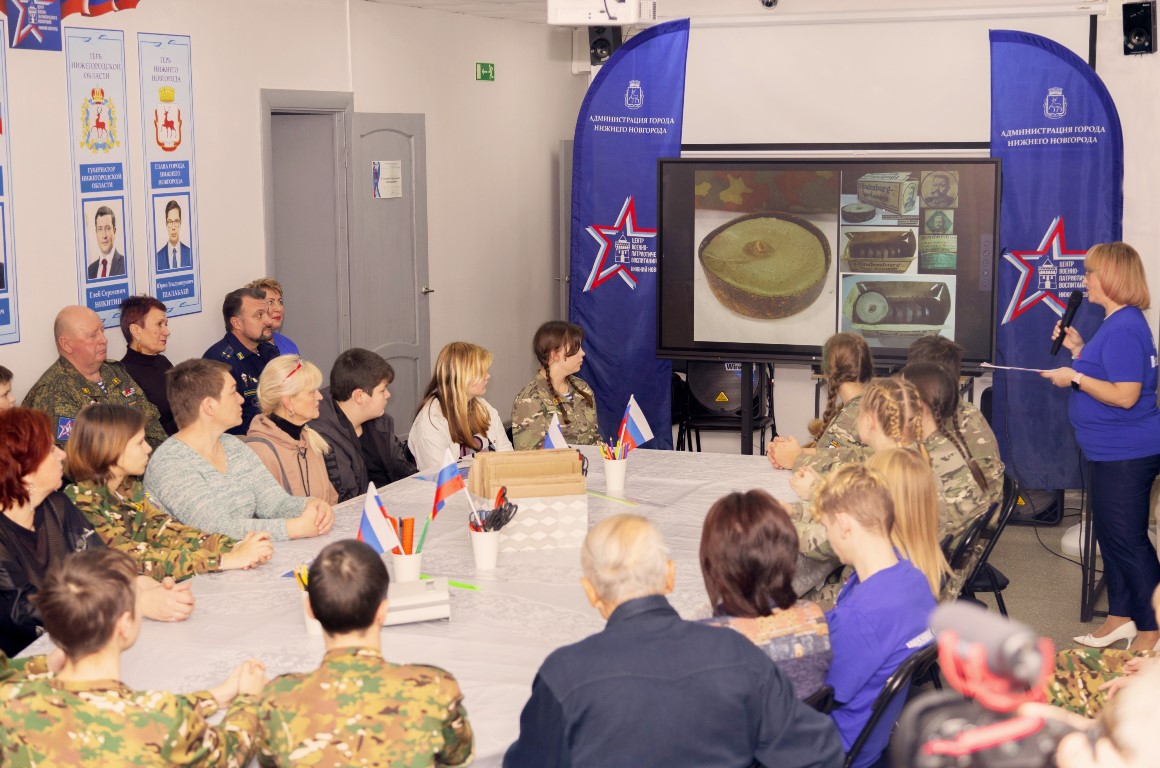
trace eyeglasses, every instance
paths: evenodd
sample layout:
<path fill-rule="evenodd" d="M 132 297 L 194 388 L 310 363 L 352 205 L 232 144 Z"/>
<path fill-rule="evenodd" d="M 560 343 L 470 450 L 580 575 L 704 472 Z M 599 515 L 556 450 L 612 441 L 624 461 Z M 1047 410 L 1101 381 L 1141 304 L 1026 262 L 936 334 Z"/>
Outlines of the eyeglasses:
<path fill-rule="evenodd" d="M 114 227 L 106 225 L 104 226 L 96 227 L 95 231 L 99 234 L 110 234 L 116 231 Z"/>
<path fill-rule="evenodd" d="M 181 219 L 173 220 L 167 219 L 165 222 L 167 226 L 179 226 L 181 223 Z"/>

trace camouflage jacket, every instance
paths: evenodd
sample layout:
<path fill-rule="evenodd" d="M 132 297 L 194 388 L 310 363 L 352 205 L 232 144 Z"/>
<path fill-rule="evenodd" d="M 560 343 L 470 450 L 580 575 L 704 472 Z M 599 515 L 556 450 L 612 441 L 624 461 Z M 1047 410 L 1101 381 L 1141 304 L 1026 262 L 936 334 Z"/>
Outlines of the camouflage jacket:
<path fill-rule="evenodd" d="M 222 555 L 234 548 L 235 540 L 222 534 L 211 534 L 179 522 L 155 506 L 139 481 L 134 481 L 124 498 L 117 498 L 105 485 L 89 482 L 67 485 L 64 492 L 84 515 L 108 547 L 127 553 L 138 563 L 140 573 L 162 581 L 167 575 L 179 580 L 196 574 L 220 571 Z"/>
<path fill-rule="evenodd" d="M 512 431 L 515 450 L 533 450 L 541 447 L 554 414 L 559 414 L 562 434 L 570 445 L 594 445 L 600 442 L 599 428 L 594 398 L 591 405 L 584 395 L 593 399 L 592 389 L 582 380 L 575 376 L 568 376 L 572 399 L 558 398 L 553 394 L 545 376 L 539 374 L 516 395 L 512 410 Z"/>
<path fill-rule="evenodd" d="M 959 402 L 957 414 L 961 430 L 971 455 L 979 466 L 988 482 L 988 497 L 997 502 L 1001 496 L 1005 470 L 995 435 L 978 408 L 963 397 Z"/>
<path fill-rule="evenodd" d="M 815 444 L 816 454 L 812 455 L 801 453 L 791 469 L 796 470 L 804 467 L 811 467 L 820 474 L 824 475 L 841 464 L 857 460 L 867 452 L 867 448 L 861 441 L 858 435 L 856 422 L 858 417 L 861 393 L 843 405 L 832 421 L 819 436 Z"/>
<path fill-rule="evenodd" d="M 18 677 L 0 686 L 0 751 L 7 766 L 90 766 L 104 768 L 111 766 L 245 766 L 253 756 L 258 704 L 253 696 L 240 695 L 234 699 L 220 726 L 210 726 L 206 719 L 217 711 L 217 704 L 208 690 L 185 696 L 166 692 L 136 692 L 116 681 L 63 681 L 44 674 L 22 678 Z"/>
<path fill-rule="evenodd" d="M 0 683 L 16 675 L 24 674 L 26 675 L 47 673 L 47 656 L 43 655 L 14 659 L 9 659 L 6 654 L 0 651 Z"/>
<path fill-rule="evenodd" d="M 22 402 L 23 407 L 37 409 L 50 415 L 56 446 L 63 448 L 69 439 L 75 417 L 86 406 L 97 402 L 125 405 L 140 409 L 146 416 L 146 436 L 150 445 L 155 448 L 167 439 L 167 435 L 161 424 L 158 410 L 146 397 L 143 391 L 130 375 L 121 362 L 107 361 L 101 365 L 100 371 L 103 387 L 87 379 L 70 363 L 61 357 L 46 370 L 29 391 Z"/>
<path fill-rule="evenodd" d="M 343 766 L 366 765 L 420 768 L 427 766 L 464 766 L 473 758 L 473 738 L 459 687 L 453 676 L 436 667 L 390 664 L 377 651 L 367 648 L 346 648 L 327 651 L 320 668 L 310 673 L 282 675 L 268 683 L 260 705 L 259 763 L 263 766 Z"/>
<path fill-rule="evenodd" d="M 980 514 L 985 512 L 989 504 L 998 500 L 1002 491 L 1002 483 L 990 483 L 986 492 L 980 487 L 957 448 L 946 438 L 936 431 L 922 443 L 928 454 L 938 484 L 939 500 L 938 536 L 941 541 L 948 534 L 957 537 Z"/>

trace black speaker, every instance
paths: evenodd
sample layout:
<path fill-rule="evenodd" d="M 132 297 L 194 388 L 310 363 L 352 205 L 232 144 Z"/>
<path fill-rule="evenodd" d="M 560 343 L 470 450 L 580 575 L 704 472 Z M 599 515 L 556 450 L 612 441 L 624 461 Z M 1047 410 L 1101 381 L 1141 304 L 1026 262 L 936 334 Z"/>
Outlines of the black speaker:
<path fill-rule="evenodd" d="M 1155 53 L 1156 49 L 1157 23 L 1153 2 L 1133 2 L 1123 4 L 1123 19 L 1124 55 Z"/>
<path fill-rule="evenodd" d="M 691 394 L 694 413 L 699 412 L 705 414 L 739 416 L 741 412 L 741 363 L 729 363 L 688 361 L 687 382 Z M 764 367 L 756 364 L 753 369 L 753 411 L 755 415 L 760 411 L 760 401 L 761 389 L 759 373 Z"/>
<path fill-rule="evenodd" d="M 597 26 L 588 28 L 588 37 L 590 45 L 590 63 L 595 66 L 605 63 L 616 49 L 620 47 L 623 41 L 621 28 L 617 26 Z"/>

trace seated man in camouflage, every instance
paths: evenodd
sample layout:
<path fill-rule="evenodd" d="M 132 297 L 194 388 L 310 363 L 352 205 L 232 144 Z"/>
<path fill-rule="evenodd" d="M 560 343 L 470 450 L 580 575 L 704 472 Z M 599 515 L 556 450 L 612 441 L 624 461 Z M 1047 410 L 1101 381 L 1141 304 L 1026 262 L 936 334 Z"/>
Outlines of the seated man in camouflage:
<path fill-rule="evenodd" d="M 146 418 L 146 437 L 150 445 L 155 448 L 167 439 L 158 410 L 148 399 L 121 362 L 106 360 L 108 343 L 100 316 L 91 309 L 75 305 L 66 307 L 59 312 L 54 323 L 54 336 L 59 356 L 32 387 L 21 405 L 48 413 L 52 422 L 55 444 L 63 449 L 68 441 L 76 415 L 88 404 L 100 402 L 127 405 L 141 410 Z"/>
<path fill-rule="evenodd" d="M 245 766 L 253 757 L 257 696 L 265 682 L 265 674 L 259 661 L 245 661 L 218 687 L 188 695 L 159 692 L 135 692 L 120 682 L 121 654 L 136 642 L 142 618 L 135 611 L 137 568 L 129 555 L 102 547 L 72 554 L 51 569 L 35 599 L 47 632 L 65 654 L 64 668 L 54 674 L 32 674 L 32 663 L 0 685 L 0 752 L 11 765 L 109 766 L 114 765 L 161 766 L 194 765 Z M 229 707 L 220 726 L 210 726 L 206 719 L 225 706 Z"/>
<path fill-rule="evenodd" d="M 430 666 L 391 664 L 381 655 L 381 627 L 387 613 L 388 573 L 380 557 L 367 545 L 354 539 L 331 543 L 316 556 L 308 571 L 309 610 L 322 626 L 327 651 L 319 668 L 310 673 L 282 675 L 268 684 L 260 705 L 259 762 L 264 766 L 322 765 L 461 766 L 469 763 L 473 755 L 473 737 L 456 680 L 444 670 Z"/>

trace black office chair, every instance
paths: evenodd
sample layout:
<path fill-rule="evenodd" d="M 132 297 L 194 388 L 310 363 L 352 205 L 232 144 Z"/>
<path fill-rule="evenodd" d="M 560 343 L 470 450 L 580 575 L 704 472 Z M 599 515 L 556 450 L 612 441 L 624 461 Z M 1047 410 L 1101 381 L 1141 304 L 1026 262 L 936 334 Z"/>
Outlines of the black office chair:
<path fill-rule="evenodd" d="M 967 579 L 971 576 L 981 551 L 979 541 L 989 521 L 994 514 L 999 505 L 993 503 L 985 513 L 976 518 L 955 543 L 949 539 L 943 541 L 943 551 L 952 572 L 950 576 L 944 577 L 939 601 L 953 600 L 959 596 Z"/>
<path fill-rule="evenodd" d="M 1009 579 L 998 569 L 989 563 L 989 558 L 999 538 L 1007 526 L 1014 512 L 1020 491 L 1016 480 L 1008 474 L 1004 479 L 1002 506 L 994 529 L 985 535 L 987 539 L 980 556 L 971 574 L 966 580 L 959 597 L 973 600 L 976 593 L 990 593 L 994 595 L 998 609 L 1003 616 L 1008 616 L 1002 594 L 1003 590 L 1009 585 Z"/>
<path fill-rule="evenodd" d="M 833 710 L 835 702 L 834 695 L 834 690 L 832 686 L 824 684 L 822 687 L 801 701 L 822 714 L 828 714 Z"/>
<path fill-rule="evenodd" d="M 850 768 L 879 724 L 887 709 L 896 697 L 908 690 L 912 679 L 925 677 L 937 663 L 938 650 L 937 643 L 932 643 L 915 652 L 904 661 L 887 680 L 873 704 L 870 718 L 847 753 L 844 764 L 845 768 Z M 895 727 L 892 722 L 889 727 Z"/>

